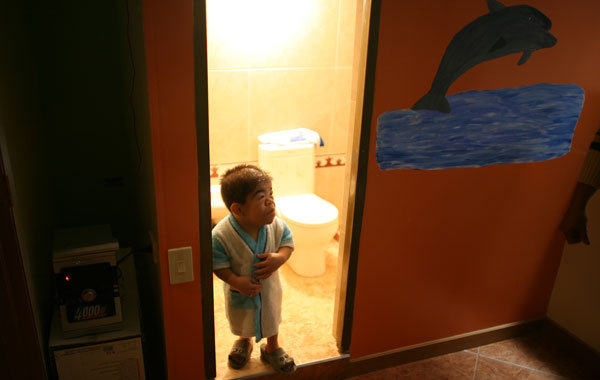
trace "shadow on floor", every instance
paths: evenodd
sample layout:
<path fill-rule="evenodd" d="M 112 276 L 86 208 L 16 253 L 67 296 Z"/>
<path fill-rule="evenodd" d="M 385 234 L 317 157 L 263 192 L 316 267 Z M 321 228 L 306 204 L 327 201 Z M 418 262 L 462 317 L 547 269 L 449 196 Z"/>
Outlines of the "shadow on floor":
<path fill-rule="evenodd" d="M 353 377 L 350 380 L 417 379 L 421 380 L 436 379 L 529 379 L 533 380 L 544 379 L 600 379 L 600 357 L 568 334 L 549 322 L 532 332 L 522 336 L 475 348 L 398 366 Z"/>

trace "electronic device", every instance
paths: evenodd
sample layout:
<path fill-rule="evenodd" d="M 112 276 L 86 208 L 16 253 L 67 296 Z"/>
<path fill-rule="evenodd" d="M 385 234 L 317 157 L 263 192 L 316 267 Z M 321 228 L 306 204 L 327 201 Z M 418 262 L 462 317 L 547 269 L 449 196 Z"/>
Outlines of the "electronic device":
<path fill-rule="evenodd" d="M 59 314 L 64 337 L 72 337 L 120 329 L 123 321 L 121 307 L 116 256 L 118 244 L 112 237 L 110 233 L 104 238 L 83 238 L 91 231 L 89 226 L 87 229 L 75 229 L 56 231 L 55 236 L 55 248 L 53 254 L 53 265 L 59 302 Z M 103 228 L 91 227 L 96 233 L 100 231 L 106 235 L 106 226 Z"/>

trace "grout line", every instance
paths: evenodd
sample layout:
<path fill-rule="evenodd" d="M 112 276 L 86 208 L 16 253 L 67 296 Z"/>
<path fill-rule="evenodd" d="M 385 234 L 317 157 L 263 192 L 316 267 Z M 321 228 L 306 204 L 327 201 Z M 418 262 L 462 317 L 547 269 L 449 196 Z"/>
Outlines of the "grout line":
<path fill-rule="evenodd" d="M 246 161 L 239 161 L 231 162 L 215 163 L 211 163 L 210 166 L 219 166 L 234 165 L 246 163 L 255 163 L 258 161 L 256 160 L 250 160 Z"/>
<path fill-rule="evenodd" d="M 247 107 L 246 136 L 247 140 L 246 153 L 246 157 L 248 158 L 252 157 L 252 148 L 253 146 L 251 140 L 251 129 L 252 125 L 251 110 L 251 94 L 252 90 L 251 83 L 251 73 L 249 69 L 250 68 L 251 56 L 250 50 L 247 50 L 247 62 L 246 66 L 247 66 L 246 70 L 247 78 L 246 77 L 247 83 Z"/>
<path fill-rule="evenodd" d="M 536 372 L 547 375 L 562 379 L 568 379 L 568 378 L 561 375 L 556 374 L 537 369 L 529 367 L 515 363 L 495 358 L 484 355 L 480 355 L 483 357 L 488 359 L 518 367 Z"/>
<path fill-rule="evenodd" d="M 326 136 L 333 141 L 334 135 L 334 123 L 336 119 L 336 114 L 337 108 L 336 104 L 338 88 L 338 77 L 337 73 L 338 73 L 337 67 L 339 50 L 341 19 L 342 10 L 341 12 L 342 0 L 338 0 L 337 9 L 337 18 L 335 46 L 334 53 L 333 61 L 334 65 L 333 76 L 333 90 L 331 94 L 331 104 L 329 122 L 328 132 L 329 136 Z"/>
<path fill-rule="evenodd" d="M 240 72 L 245 71 L 249 72 L 266 71 L 289 71 L 312 70 L 324 70 L 347 69 L 352 69 L 352 66 L 338 66 L 334 65 L 332 66 L 307 66 L 285 67 L 272 67 L 250 68 L 241 68 L 219 69 L 209 69 L 207 73 L 230 72 Z"/>
<path fill-rule="evenodd" d="M 341 26 L 342 8 L 342 0 L 339 0 L 338 3 L 337 21 L 336 34 L 336 38 L 334 62 L 334 66 L 337 66 L 338 61 L 339 49 L 339 45 L 341 32 L 340 30 Z"/>
<path fill-rule="evenodd" d="M 477 375 L 478 364 L 480 352 L 480 348 L 482 347 L 478 347 L 477 350 L 476 356 L 476 360 L 474 368 L 473 380 L 475 380 Z"/>
<path fill-rule="evenodd" d="M 251 112 L 251 90 L 252 92 L 251 83 L 251 77 L 249 69 L 247 72 L 247 117 L 246 128 L 247 144 L 246 148 L 247 150 L 246 157 L 251 158 L 251 134 L 250 132 L 252 123 Z M 248 52 L 248 66 L 249 64 L 249 54 Z"/>

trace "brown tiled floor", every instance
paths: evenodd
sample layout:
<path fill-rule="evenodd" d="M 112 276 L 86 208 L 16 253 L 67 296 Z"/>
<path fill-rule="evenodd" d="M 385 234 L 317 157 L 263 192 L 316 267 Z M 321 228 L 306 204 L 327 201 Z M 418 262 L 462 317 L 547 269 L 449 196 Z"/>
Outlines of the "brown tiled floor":
<path fill-rule="evenodd" d="M 594 356 L 580 344 L 556 329 L 542 328 L 537 331 L 520 337 L 421 361 L 394 367 L 350 378 L 354 380 L 375 380 L 410 379 L 426 380 L 431 379 L 489 380 L 522 379 L 534 380 L 549 379 L 600 379 L 600 358 Z"/>

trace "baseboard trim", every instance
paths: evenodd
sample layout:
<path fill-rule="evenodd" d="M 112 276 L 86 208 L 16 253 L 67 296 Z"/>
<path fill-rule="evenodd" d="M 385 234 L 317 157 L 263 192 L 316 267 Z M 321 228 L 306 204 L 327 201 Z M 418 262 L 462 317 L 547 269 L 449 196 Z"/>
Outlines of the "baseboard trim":
<path fill-rule="evenodd" d="M 546 322 L 546 317 L 535 319 L 505 324 L 420 344 L 357 358 L 350 358 L 344 356 L 326 361 L 320 361 L 299 366 L 293 375 L 285 375 L 277 373 L 269 373 L 252 378 L 256 380 L 273 380 L 312 379 L 329 380 L 342 379 L 395 366 L 485 345 L 512 338 L 526 334 L 543 327 Z"/>
<path fill-rule="evenodd" d="M 351 371 L 346 377 L 353 376 L 411 362 L 418 361 L 442 355 L 485 345 L 512 338 L 526 334 L 542 327 L 546 317 L 529 320 L 510 323 L 445 338 L 420 344 L 401 348 L 359 358 L 350 359 Z"/>
<path fill-rule="evenodd" d="M 522 330 L 529 332 L 532 328 L 532 326 L 539 327 L 545 318 L 537 318 L 531 320 L 509 323 L 440 339 L 410 346 L 400 348 L 352 359 L 349 360 L 352 362 L 358 362 L 366 360 L 374 360 L 381 357 L 403 356 L 407 353 L 414 352 L 418 352 L 424 349 L 428 349 L 439 347 L 447 348 L 453 350 L 448 352 L 454 352 L 495 342 L 523 334 Z"/>
<path fill-rule="evenodd" d="M 596 367 L 600 362 L 600 351 L 599 351 L 570 331 L 551 318 L 547 316 L 543 327 L 552 333 L 564 342 L 570 342 L 571 345 L 575 345 L 579 355 L 584 362 L 597 363 Z"/>

